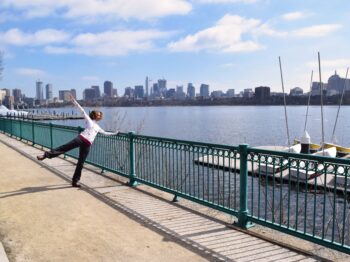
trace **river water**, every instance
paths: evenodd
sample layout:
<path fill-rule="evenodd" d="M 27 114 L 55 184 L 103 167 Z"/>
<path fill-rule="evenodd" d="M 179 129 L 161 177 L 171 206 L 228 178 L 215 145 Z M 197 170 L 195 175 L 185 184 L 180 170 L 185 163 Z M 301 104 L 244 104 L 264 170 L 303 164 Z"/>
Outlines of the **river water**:
<path fill-rule="evenodd" d="M 96 108 L 104 113 L 104 118 L 100 123 L 101 127 L 108 130 L 114 130 L 118 129 L 124 132 L 135 131 L 141 134 L 155 136 L 214 143 L 234 145 L 242 143 L 247 143 L 252 146 L 269 145 L 288 145 L 288 140 L 283 106 L 177 106 L 175 107 L 108 107 Z M 306 113 L 306 106 L 288 106 L 287 113 L 290 139 L 300 138 L 303 133 Z M 336 131 L 336 138 L 339 143 L 345 146 L 350 146 L 350 106 L 341 106 Z M 321 110 L 319 106 L 310 106 L 307 127 L 313 143 L 319 143 L 322 139 Z M 330 142 L 338 108 L 337 106 L 324 106 L 324 132 L 326 141 Z M 61 113 L 75 114 L 79 113 L 74 107 L 69 108 L 41 109 L 43 111 Z M 83 120 L 53 121 L 61 125 L 83 126 Z M 94 108 L 86 108 L 87 111 Z"/>

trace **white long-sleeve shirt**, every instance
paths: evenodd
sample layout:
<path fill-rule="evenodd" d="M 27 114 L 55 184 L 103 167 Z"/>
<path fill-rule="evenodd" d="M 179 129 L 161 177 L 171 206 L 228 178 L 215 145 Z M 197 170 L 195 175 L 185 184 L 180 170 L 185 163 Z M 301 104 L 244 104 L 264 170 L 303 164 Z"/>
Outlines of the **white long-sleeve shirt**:
<path fill-rule="evenodd" d="M 90 144 L 90 146 L 93 142 L 95 138 L 98 133 L 101 133 L 105 135 L 114 135 L 118 134 L 118 132 L 114 133 L 115 132 L 107 132 L 102 129 L 96 122 L 97 121 L 92 120 L 82 107 L 81 107 L 77 101 L 73 99 L 72 101 L 75 106 L 83 113 L 85 120 L 85 127 L 84 131 L 80 133 L 80 135 L 84 141 Z"/>

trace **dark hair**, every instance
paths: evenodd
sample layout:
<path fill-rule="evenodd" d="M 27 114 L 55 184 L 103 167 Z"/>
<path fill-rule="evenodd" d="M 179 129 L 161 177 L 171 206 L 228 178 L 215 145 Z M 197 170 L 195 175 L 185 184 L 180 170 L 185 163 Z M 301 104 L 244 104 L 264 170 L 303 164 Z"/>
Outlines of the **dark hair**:
<path fill-rule="evenodd" d="M 103 113 L 102 115 L 102 112 L 94 110 L 92 111 L 91 111 L 89 115 L 92 120 L 95 120 L 96 119 L 98 114 L 100 114 L 102 118 Z"/>

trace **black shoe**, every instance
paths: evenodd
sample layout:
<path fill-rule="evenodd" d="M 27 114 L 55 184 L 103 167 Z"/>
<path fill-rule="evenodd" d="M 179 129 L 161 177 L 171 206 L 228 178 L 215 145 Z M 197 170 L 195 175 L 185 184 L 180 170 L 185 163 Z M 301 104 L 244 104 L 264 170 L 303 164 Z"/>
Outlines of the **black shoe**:
<path fill-rule="evenodd" d="M 37 156 L 37 160 L 42 161 L 47 157 L 44 155 L 41 156 Z"/>
<path fill-rule="evenodd" d="M 72 182 L 72 187 L 76 187 L 79 188 L 82 186 L 76 182 Z"/>

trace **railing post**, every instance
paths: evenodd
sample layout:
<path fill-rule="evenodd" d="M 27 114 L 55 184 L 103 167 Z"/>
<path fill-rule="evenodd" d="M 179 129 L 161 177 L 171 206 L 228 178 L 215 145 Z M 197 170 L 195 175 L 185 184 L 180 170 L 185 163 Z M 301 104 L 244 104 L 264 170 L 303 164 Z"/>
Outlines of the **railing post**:
<path fill-rule="evenodd" d="M 129 186 L 135 186 L 137 185 L 137 181 L 135 181 L 135 160 L 135 151 L 134 138 L 135 132 L 130 132 L 128 133 L 129 137 L 129 159 L 130 163 L 129 176 Z"/>
<path fill-rule="evenodd" d="M 49 124 L 50 132 L 50 149 L 53 149 L 53 130 L 52 123 Z"/>
<path fill-rule="evenodd" d="M 22 124 L 23 120 L 19 120 L 20 130 L 20 140 L 22 140 Z"/>
<path fill-rule="evenodd" d="M 240 164 L 240 207 L 238 215 L 238 222 L 236 222 L 236 225 L 240 227 L 245 229 L 249 228 L 254 225 L 252 223 L 248 221 L 248 190 L 247 186 L 248 180 L 248 167 L 247 158 L 248 154 L 247 150 L 248 146 L 247 144 L 241 144 L 240 146 L 239 144 Z"/>
<path fill-rule="evenodd" d="M 34 125 L 34 121 L 32 118 L 32 146 L 36 145 L 35 144 L 35 131 L 34 133 L 35 129 Z"/>

